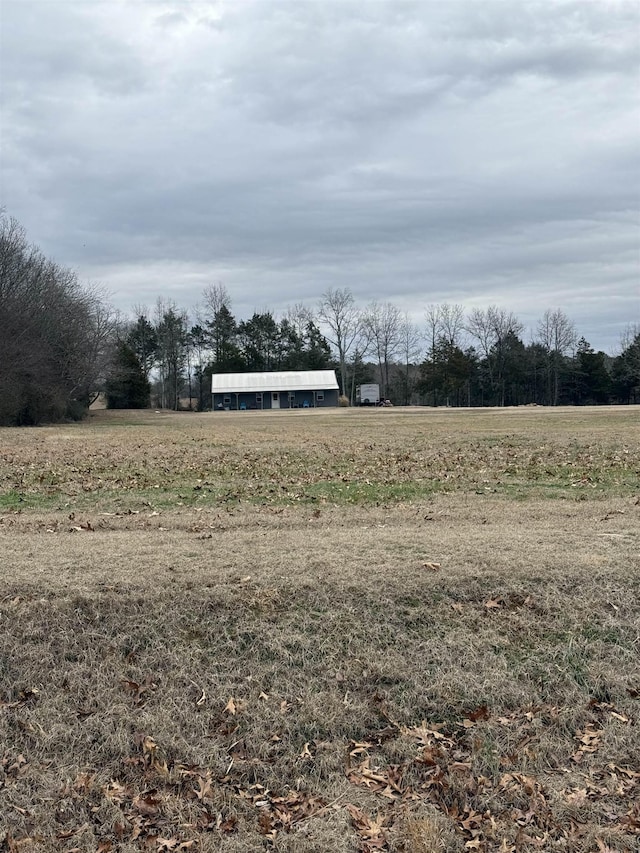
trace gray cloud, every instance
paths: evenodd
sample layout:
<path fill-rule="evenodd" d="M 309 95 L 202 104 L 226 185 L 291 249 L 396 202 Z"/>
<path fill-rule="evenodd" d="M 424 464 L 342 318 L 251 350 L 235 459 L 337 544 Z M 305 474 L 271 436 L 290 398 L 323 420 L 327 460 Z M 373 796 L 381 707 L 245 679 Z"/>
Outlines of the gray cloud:
<path fill-rule="evenodd" d="M 328 286 L 349 286 L 358 300 L 391 299 L 420 320 L 426 303 L 447 300 L 473 307 L 498 303 L 517 313 L 531 329 L 547 307 L 564 307 L 593 345 L 612 350 L 625 323 L 640 320 L 638 203 L 640 187 L 639 8 L 635 3 L 509 2 L 404 3 L 194 2 L 49 3 L 33 0 L 4 0 L 2 30 L 2 118 L 1 201 L 45 252 L 111 290 L 123 310 L 161 295 L 191 308 L 211 280 L 225 281 L 240 317 L 259 307 L 283 311 L 290 302 L 314 303 Z"/>

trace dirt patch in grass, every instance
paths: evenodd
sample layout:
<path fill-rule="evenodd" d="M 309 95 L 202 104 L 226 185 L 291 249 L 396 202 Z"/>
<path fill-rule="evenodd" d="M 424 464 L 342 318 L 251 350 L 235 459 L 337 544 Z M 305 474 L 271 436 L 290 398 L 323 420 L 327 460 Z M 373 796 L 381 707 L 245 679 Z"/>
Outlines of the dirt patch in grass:
<path fill-rule="evenodd" d="M 0 512 L 0 543 L 3 577 L 0 599 L 0 840 L 6 850 L 63 851 L 401 851 L 634 851 L 638 845 L 640 788 L 638 706 L 640 699 L 640 505 L 626 478 L 634 464 L 627 462 L 624 475 L 596 500 L 513 498 L 509 493 L 462 488 L 420 499 L 348 503 L 238 500 L 160 507 L 129 483 L 123 508 L 91 489 L 86 504 Z M 214 417 L 218 450 L 227 440 L 234 453 L 259 455 L 280 430 L 283 447 L 300 448 L 309 440 L 308 475 L 319 457 L 315 441 L 363 442 L 359 424 L 379 432 L 385 413 L 339 421 L 313 415 L 282 427 L 283 417 L 247 419 L 247 448 L 237 420 Z M 44 445 L 75 445 L 76 468 L 90 468 L 96 432 L 105 434 L 101 446 L 118 449 L 107 466 L 114 478 L 141 466 L 141 446 L 128 438 L 147 426 L 103 422 L 51 431 Z M 515 431 L 518 447 L 544 439 L 554 449 L 605 443 L 605 436 L 579 425 L 568 436 L 562 419 L 552 431 L 535 418 Z M 203 428 L 201 415 L 187 425 L 171 416 L 164 421 L 164 448 L 186 447 L 184 467 L 191 471 L 190 449 Z M 423 420 L 394 412 L 395 434 L 377 440 L 414 453 Z M 39 465 L 45 456 L 37 431 L 4 432 L 4 455 L 18 459 L 29 436 Z M 637 436 L 619 423 L 606 431 L 607 459 L 624 458 Z M 442 440 L 467 426 L 446 413 L 440 425 Z M 471 435 L 469 447 L 480 447 L 484 426 Z"/>

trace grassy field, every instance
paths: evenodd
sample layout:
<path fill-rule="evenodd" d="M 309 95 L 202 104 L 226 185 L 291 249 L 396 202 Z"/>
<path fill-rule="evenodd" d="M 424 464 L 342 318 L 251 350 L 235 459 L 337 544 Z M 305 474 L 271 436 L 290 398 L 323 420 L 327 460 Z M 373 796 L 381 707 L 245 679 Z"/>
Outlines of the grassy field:
<path fill-rule="evenodd" d="M 86 423 L 28 430 L 0 430 L 0 851 L 192 851 L 312 853 L 470 851 L 637 851 L 640 832 L 640 410 L 627 408 L 556 410 L 354 410 L 193 414 L 96 412 Z"/>

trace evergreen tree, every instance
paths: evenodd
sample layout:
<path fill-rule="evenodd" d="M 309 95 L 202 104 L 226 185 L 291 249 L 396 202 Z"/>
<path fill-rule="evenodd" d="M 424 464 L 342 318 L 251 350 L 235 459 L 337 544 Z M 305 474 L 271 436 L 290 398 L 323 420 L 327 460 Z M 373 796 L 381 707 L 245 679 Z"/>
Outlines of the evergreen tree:
<path fill-rule="evenodd" d="M 612 389 L 617 399 L 623 403 L 640 403 L 640 333 L 638 333 L 613 362 L 612 375 Z"/>
<path fill-rule="evenodd" d="M 501 383 L 500 392 L 501 405 L 513 406 L 527 402 L 525 386 L 526 372 L 526 350 L 524 344 L 515 332 L 509 331 L 500 342 L 500 350 L 499 355 L 500 363 L 495 375 Z"/>
<path fill-rule="evenodd" d="M 247 369 L 238 341 L 239 328 L 227 302 L 222 302 L 206 325 L 209 336 L 212 356 L 211 372 L 218 373 L 238 372 Z"/>
<path fill-rule="evenodd" d="M 106 393 L 107 409 L 136 409 L 145 408 L 150 405 L 150 385 L 143 368 L 133 348 L 126 341 L 120 341 L 117 347 L 111 372 L 107 379 L 105 388 Z"/>
<path fill-rule="evenodd" d="M 330 345 L 313 320 L 309 320 L 306 326 L 303 347 L 303 357 L 301 366 L 305 369 L 324 369 L 330 367 L 332 361 L 332 357 Z"/>
<path fill-rule="evenodd" d="M 211 371 L 208 367 L 207 358 L 209 351 L 209 335 L 203 327 L 197 324 L 192 327 L 188 335 L 189 362 L 190 374 L 192 367 L 196 385 L 196 390 L 198 402 L 197 407 L 199 411 L 203 411 L 208 406 L 210 399 L 210 379 Z"/>
<path fill-rule="evenodd" d="M 271 312 L 259 313 L 255 312 L 251 319 L 240 324 L 238 330 L 241 348 L 246 367 L 249 372 L 278 370 L 282 358 L 282 351 L 280 330 Z"/>
<path fill-rule="evenodd" d="M 606 367 L 606 357 L 604 352 L 595 352 L 583 336 L 578 343 L 575 361 L 576 371 L 574 403 L 579 404 L 604 404 L 609 402 L 611 386 L 611 379 Z"/>
<path fill-rule="evenodd" d="M 158 336 L 155 328 L 144 314 L 140 313 L 134 325 L 130 330 L 126 339 L 127 343 L 135 354 L 147 380 L 148 380 L 151 372 L 155 363 L 158 352 Z"/>
<path fill-rule="evenodd" d="M 285 370 L 291 370 L 302 369 L 304 360 L 304 341 L 302 335 L 300 335 L 292 323 L 286 317 L 281 320 L 279 328 L 279 349 L 280 353 L 279 364 L 279 368 Z"/>
<path fill-rule="evenodd" d="M 549 377 L 548 368 L 549 358 L 545 348 L 540 342 L 533 342 L 526 347 L 525 356 L 525 367 L 524 386 L 525 400 L 527 403 L 544 404 L 548 398 Z"/>
<path fill-rule="evenodd" d="M 156 307 L 157 318 L 156 331 L 158 343 L 157 360 L 160 375 L 159 379 L 160 387 L 160 406 L 177 411 L 180 407 L 180 394 L 183 387 L 188 358 L 188 337 L 186 312 L 180 312 L 173 303 L 164 304 L 160 299 Z"/>
<path fill-rule="evenodd" d="M 457 346 L 441 336 L 432 348 L 428 357 L 421 366 L 418 386 L 421 392 L 428 395 L 430 400 L 437 405 L 454 405 L 458 406 L 468 404 L 470 393 L 470 384 L 475 372 L 475 363 L 473 351 L 464 352 Z"/>

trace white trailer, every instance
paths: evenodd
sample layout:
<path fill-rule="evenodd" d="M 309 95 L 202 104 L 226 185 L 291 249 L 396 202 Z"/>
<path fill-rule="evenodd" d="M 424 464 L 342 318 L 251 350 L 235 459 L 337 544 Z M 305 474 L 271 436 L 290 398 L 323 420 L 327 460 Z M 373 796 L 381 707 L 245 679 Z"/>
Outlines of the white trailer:
<path fill-rule="evenodd" d="M 380 404 L 380 389 L 379 384 L 364 384 L 356 387 L 356 405 L 363 406 L 367 406 L 371 405 L 376 406 Z"/>

